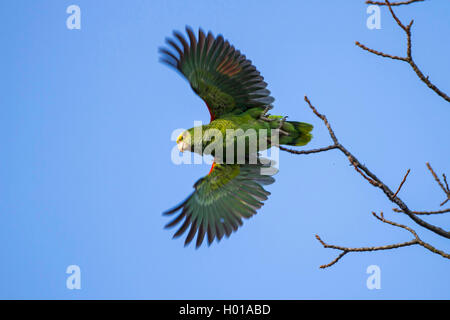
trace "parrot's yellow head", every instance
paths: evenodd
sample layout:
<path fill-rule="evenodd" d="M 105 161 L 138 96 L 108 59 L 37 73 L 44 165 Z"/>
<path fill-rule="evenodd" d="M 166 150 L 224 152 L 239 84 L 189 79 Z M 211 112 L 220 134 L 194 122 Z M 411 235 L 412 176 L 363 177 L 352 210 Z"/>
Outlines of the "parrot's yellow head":
<path fill-rule="evenodd" d="M 179 151 L 182 152 L 186 151 L 195 152 L 199 154 L 203 154 L 203 151 L 207 145 L 211 142 L 211 139 L 208 137 L 204 128 L 208 126 L 199 126 L 186 130 L 180 134 L 176 140 L 177 146 Z M 206 138 L 203 138 L 203 133 L 205 134 Z"/>
<path fill-rule="evenodd" d="M 185 131 L 179 135 L 176 141 L 178 149 L 181 152 L 183 152 L 187 150 L 191 150 L 190 135 L 190 134 L 187 130 Z"/>

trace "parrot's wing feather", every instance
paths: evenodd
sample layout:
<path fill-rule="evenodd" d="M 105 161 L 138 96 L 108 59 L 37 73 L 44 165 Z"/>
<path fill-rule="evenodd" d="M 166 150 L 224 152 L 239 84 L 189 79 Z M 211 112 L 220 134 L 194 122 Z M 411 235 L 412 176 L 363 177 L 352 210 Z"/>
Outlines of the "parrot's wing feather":
<path fill-rule="evenodd" d="M 211 114 L 212 120 L 237 109 L 244 111 L 249 108 L 270 106 L 274 100 L 270 95 L 270 91 L 266 89 L 267 85 L 260 73 L 249 60 L 220 35 L 215 37 L 209 32 L 207 36 L 200 28 L 197 40 L 191 28 L 185 27 L 189 38 L 189 44 L 181 33 L 175 31 L 174 35 L 179 43 L 171 39 L 165 39 L 174 51 L 164 48 L 160 48 L 161 55 L 161 61 L 178 70 L 190 83 L 193 89 L 206 103 Z"/>
<path fill-rule="evenodd" d="M 180 223 L 182 224 L 173 236 L 178 238 L 189 228 L 188 234 L 185 241 L 185 245 L 189 244 L 197 233 L 196 248 L 201 245 L 206 234 L 209 246 L 216 237 L 219 242 L 223 236 L 228 236 L 242 224 L 242 218 L 251 218 L 271 194 L 262 187 L 275 182 L 274 178 L 270 176 L 276 172 L 269 162 L 264 164 L 259 159 L 257 164 L 213 164 L 213 169 L 209 174 L 196 182 L 194 186 L 195 190 L 186 200 L 176 207 L 163 214 L 168 215 L 177 214 L 175 218 L 165 226 L 172 227 Z"/>

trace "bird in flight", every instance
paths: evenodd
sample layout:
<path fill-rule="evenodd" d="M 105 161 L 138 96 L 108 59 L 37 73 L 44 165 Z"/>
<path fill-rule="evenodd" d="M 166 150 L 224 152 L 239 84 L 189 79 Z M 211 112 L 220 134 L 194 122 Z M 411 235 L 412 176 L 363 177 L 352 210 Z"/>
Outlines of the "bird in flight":
<path fill-rule="evenodd" d="M 275 181 L 271 174 L 264 173 L 264 169 L 269 169 L 272 165 L 259 156 L 259 151 L 278 145 L 301 146 L 306 145 L 311 139 L 312 125 L 302 122 L 286 121 L 286 117 L 269 115 L 268 111 L 273 108 L 274 99 L 267 88 L 267 84 L 250 60 L 220 35 L 216 37 L 210 32 L 206 35 L 200 28 L 197 38 L 190 27 L 186 27 L 188 40 L 178 31 L 173 32 L 174 38 L 166 38 L 168 46 L 159 49 L 161 54 L 160 61 L 172 67 L 186 78 L 195 93 L 204 100 L 209 111 L 211 119 L 209 124 L 185 130 L 176 140 L 180 153 L 187 151 L 212 155 L 214 159 L 210 172 L 195 183 L 193 192 L 181 203 L 163 214 L 174 215 L 174 219 L 165 226 L 169 228 L 181 223 L 173 238 L 181 236 L 189 228 L 185 241 L 185 246 L 189 244 L 197 234 L 196 249 L 201 245 L 206 235 L 209 246 L 216 238 L 219 242 L 224 236 L 228 237 L 243 224 L 242 219 L 253 216 L 270 194 L 263 186 L 271 184 Z M 274 143 L 271 133 L 263 145 L 251 143 L 249 138 L 244 136 L 244 147 L 239 150 L 237 140 L 240 136 L 234 132 L 249 132 L 250 129 L 259 138 L 265 130 L 276 131 L 278 143 Z M 228 151 L 227 147 L 233 151 L 231 156 L 225 155 Z M 239 156 L 243 157 L 244 161 L 236 161 Z M 196 134 L 196 129 L 205 134 Z M 256 155 L 251 162 L 252 155 Z"/>

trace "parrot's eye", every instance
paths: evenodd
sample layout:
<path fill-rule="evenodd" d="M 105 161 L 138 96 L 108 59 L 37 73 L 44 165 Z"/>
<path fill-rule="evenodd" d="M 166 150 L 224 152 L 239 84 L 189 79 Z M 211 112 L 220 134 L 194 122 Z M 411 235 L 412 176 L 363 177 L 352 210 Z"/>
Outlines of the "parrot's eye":
<path fill-rule="evenodd" d="M 176 142 L 177 144 L 183 140 L 183 134 L 180 134 L 177 139 Z"/>

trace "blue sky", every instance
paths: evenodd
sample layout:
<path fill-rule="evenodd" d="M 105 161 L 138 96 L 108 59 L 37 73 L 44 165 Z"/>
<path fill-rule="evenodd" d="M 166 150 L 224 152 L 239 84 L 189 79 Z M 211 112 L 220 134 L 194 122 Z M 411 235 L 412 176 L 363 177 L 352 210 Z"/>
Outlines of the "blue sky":
<path fill-rule="evenodd" d="M 327 115 L 342 143 L 394 190 L 409 167 L 412 171 L 399 196 L 414 210 L 436 209 L 445 197 L 426 170 L 425 162 L 430 161 L 436 171 L 450 174 L 448 141 L 450 106 L 418 80 L 407 64 L 375 57 L 354 46 L 355 40 L 393 54 L 404 55 L 405 36 L 383 8 L 381 12 L 381 30 L 367 29 L 365 1 L 146 1 L 142 0 L 118 1 L 22 1 L 2 1 L 0 5 L 2 69 L 0 107 L 0 298 L 94 299 L 98 298 L 187 299 L 411 299 L 450 298 L 449 261 L 416 246 L 385 252 L 350 254 L 333 267 L 323 271 L 317 267 L 332 260 L 338 252 L 322 248 L 313 235 L 318 234 L 329 243 L 352 246 L 380 245 L 410 240 L 408 232 L 377 222 L 369 212 L 383 210 L 388 218 L 420 230 L 403 215 L 391 212 L 392 204 L 353 170 L 344 156 L 336 151 L 301 157 L 282 153 L 276 183 L 267 188 L 272 194 L 263 209 L 227 240 L 197 250 L 183 247 L 182 240 L 171 240 L 172 232 L 161 228 L 169 220 L 160 213 L 184 199 L 192 190 L 192 184 L 209 170 L 207 165 L 175 166 L 169 157 L 174 144 L 169 138 L 174 129 L 191 127 L 194 120 L 209 121 L 207 108 L 179 75 L 158 62 L 157 49 L 174 29 L 183 29 L 186 24 L 222 34 L 251 59 L 264 76 L 276 100 L 274 112 L 316 125 L 310 148 L 331 144 L 326 130 L 305 105 L 303 97 L 306 93 L 317 108 Z M 448 75 L 450 43 L 444 40 L 450 29 L 448 1 L 429 1 L 395 10 L 405 23 L 413 17 L 413 54 L 418 64 L 436 85 L 448 93 L 450 86 Z M 67 290 L 65 272 L 68 265 L 79 265 L 82 273 L 82 290 Z M 67 7 L 73 3 L 81 7 L 81 30 L 66 29 Z M 381 290 L 368 290 L 366 268 L 372 264 L 381 268 Z M 420 236 L 442 250 L 450 251 L 449 242 L 421 229 Z M 449 216 L 432 216 L 424 219 L 448 229 Z"/>

